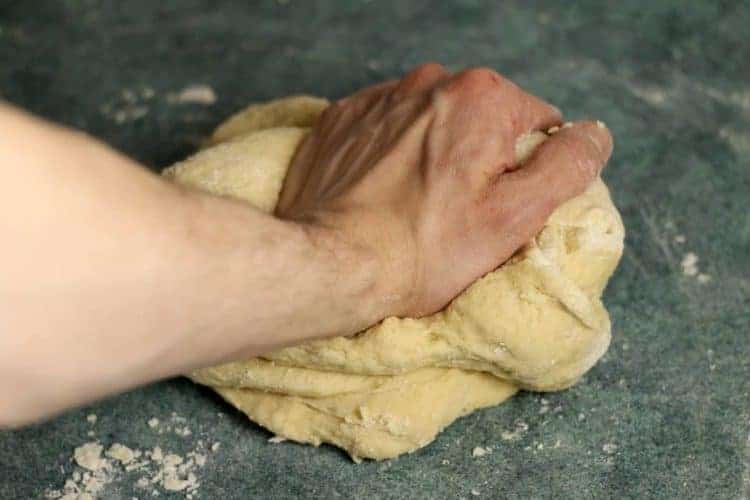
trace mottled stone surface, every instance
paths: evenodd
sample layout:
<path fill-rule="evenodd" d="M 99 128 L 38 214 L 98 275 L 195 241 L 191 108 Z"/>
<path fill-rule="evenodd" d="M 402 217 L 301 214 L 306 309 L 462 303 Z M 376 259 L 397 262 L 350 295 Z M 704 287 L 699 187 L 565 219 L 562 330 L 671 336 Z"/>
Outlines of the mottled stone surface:
<path fill-rule="evenodd" d="M 39 498 L 47 488 L 60 488 L 75 468 L 70 460 L 74 447 L 92 439 L 143 449 L 157 445 L 183 454 L 202 441 L 223 443 L 198 472 L 198 498 L 475 498 L 645 498 L 748 498 L 750 494 L 750 137 L 750 3 L 735 1 L 563 2 L 541 1 L 256 1 L 107 2 L 91 0 L 0 2 L 0 93 L 9 100 L 55 120 L 82 128 L 157 170 L 186 155 L 225 116 L 247 103 L 303 91 L 336 98 L 372 82 L 399 75 L 418 62 L 437 59 L 451 68 L 487 64 L 561 107 L 570 118 L 593 117 L 605 120 L 614 132 L 617 147 L 605 175 L 628 228 L 627 252 L 604 297 L 613 317 L 614 341 L 608 354 L 576 388 L 555 395 L 523 394 L 502 405 L 461 419 L 424 450 L 394 461 L 356 465 L 335 448 L 266 443 L 270 434 L 250 423 L 208 391 L 180 378 L 130 392 L 28 429 L 0 433 L 0 499 Z M 168 96 L 191 84 L 209 84 L 218 98 L 213 105 L 177 103 Z M 134 488 L 138 473 L 124 475 L 106 487 L 103 498 L 149 498 L 152 491 Z M 146 424 L 152 416 L 168 422 L 172 412 L 188 418 L 192 435 L 160 434 Z M 689 251 L 698 256 L 697 276 L 686 275 L 681 262 Z M 492 454 L 472 457 L 476 446 L 492 447 Z M 90 412 L 99 415 L 95 425 L 85 420 Z"/>

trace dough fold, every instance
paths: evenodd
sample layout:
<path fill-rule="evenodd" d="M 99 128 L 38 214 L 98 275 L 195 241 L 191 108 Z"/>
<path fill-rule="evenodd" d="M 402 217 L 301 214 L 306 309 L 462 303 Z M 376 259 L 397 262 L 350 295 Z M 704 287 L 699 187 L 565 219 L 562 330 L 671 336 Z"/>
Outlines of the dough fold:
<path fill-rule="evenodd" d="M 477 409 L 498 404 L 520 389 L 547 391 L 564 389 L 575 383 L 605 353 L 610 341 L 610 321 L 600 297 L 623 252 L 624 228 L 604 183 L 598 178 L 586 192 L 556 209 L 541 232 L 502 266 L 473 283 L 441 312 L 420 319 L 391 317 L 357 335 L 315 341 L 269 353 L 263 357 L 200 370 L 189 375 L 196 382 L 210 386 L 250 418 L 280 436 L 315 445 L 328 442 L 343 448 L 354 458 L 388 459 L 423 447 L 454 420 Z M 250 106 L 221 124 L 213 135 L 208 148 L 164 171 L 165 175 L 180 183 L 245 201 L 268 213 L 274 211 L 287 169 L 297 147 L 328 102 L 303 95 Z M 515 154 L 521 163 L 546 136 L 537 132 L 519 139 Z"/>

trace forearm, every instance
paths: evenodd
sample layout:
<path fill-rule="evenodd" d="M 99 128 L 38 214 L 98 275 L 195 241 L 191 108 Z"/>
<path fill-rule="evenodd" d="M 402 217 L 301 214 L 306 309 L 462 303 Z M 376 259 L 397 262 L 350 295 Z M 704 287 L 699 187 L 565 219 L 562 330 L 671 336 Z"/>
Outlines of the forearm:
<path fill-rule="evenodd" d="M 374 312 L 360 310 L 374 286 L 375 264 L 365 253 L 324 237 L 325 245 L 302 226 L 270 217 L 239 203 L 184 190 L 149 173 L 113 151 L 82 136 L 0 108 L 0 169 L 4 182 L 0 187 L 0 224 L 4 242 L 0 270 L 0 423 L 23 423 L 106 394 L 219 361 L 254 355 L 294 342 L 318 336 L 351 333 L 377 319 Z M 35 149 L 41 145 L 50 148 L 42 155 Z"/>

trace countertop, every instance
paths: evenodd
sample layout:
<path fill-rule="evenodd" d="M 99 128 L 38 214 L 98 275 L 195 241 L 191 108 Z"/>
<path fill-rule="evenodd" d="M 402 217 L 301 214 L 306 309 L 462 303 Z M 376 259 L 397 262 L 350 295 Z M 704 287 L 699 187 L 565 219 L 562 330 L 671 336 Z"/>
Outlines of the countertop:
<path fill-rule="evenodd" d="M 486 64 L 560 107 L 569 118 L 593 117 L 605 121 L 613 131 L 617 147 L 604 175 L 627 228 L 626 252 L 603 297 L 613 320 L 613 342 L 607 355 L 573 389 L 551 394 L 522 393 L 506 403 L 460 419 L 423 450 L 395 460 L 356 465 L 337 448 L 267 443 L 270 436 L 208 390 L 178 378 L 125 393 L 23 430 L 0 432 L 0 499 L 42 498 L 81 470 L 70 460 L 75 447 L 94 440 L 146 451 L 156 446 L 184 457 L 193 450 L 207 460 L 194 470 L 198 484 L 193 499 L 291 498 L 750 498 L 750 34 L 750 4 L 745 1 L 556 2 L 548 1 L 265 1 L 245 2 L 188 0 L 178 2 L 77 0 L 16 2 L 0 0 L 0 95 L 38 114 L 90 132 L 157 171 L 191 152 L 219 121 L 248 103 L 301 92 L 336 98 L 371 83 L 400 75 L 421 61 L 436 60 L 453 69 Z M 121 472 L 103 487 L 100 498 L 183 498 L 156 485 L 138 488 L 139 471 Z M 192 85 L 210 86 L 216 101 L 181 102 L 179 92 Z M 485 457 L 471 456 L 476 446 L 493 448 Z M 684 259 L 691 253 L 698 257 L 695 273 Z"/>

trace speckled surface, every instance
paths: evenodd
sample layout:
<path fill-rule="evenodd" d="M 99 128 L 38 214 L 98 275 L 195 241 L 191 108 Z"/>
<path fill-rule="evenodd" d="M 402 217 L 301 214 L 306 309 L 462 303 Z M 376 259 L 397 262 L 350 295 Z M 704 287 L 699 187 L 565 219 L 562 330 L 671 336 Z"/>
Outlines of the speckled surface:
<path fill-rule="evenodd" d="M 732 1 L 568 2 L 534 1 L 257 1 L 108 2 L 84 0 L 12 2 L 0 0 L 0 95 L 49 118 L 84 129 L 157 170 L 186 155 L 216 123 L 246 103 L 299 92 L 335 97 L 401 73 L 420 61 L 437 60 L 451 67 L 489 65 L 561 107 L 570 118 L 593 117 L 605 120 L 614 132 L 617 147 L 605 175 L 628 228 L 626 253 L 604 297 L 612 315 L 614 339 L 609 353 L 574 389 L 546 396 L 524 393 L 505 404 L 460 419 L 427 448 L 395 461 L 355 465 L 336 448 L 267 443 L 270 434 L 250 423 L 208 391 L 180 378 L 139 389 L 20 431 L 0 433 L 0 499 L 42 498 L 45 490 L 59 488 L 75 469 L 70 460 L 74 447 L 93 439 L 143 449 L 157 446 L 183 454 L 203 443 L 222 442 L 198 474 L 197 498 L 476 498 L 581 498 L 750 498 L 750 67 L 750 3 Z M 167 96 L 197 82 L 212 86 L 218 98 L 214 105 L 174 104 Z M 101 498 L 151 498 L 153 488 L 136 489 L 137 473 L 129 473 L 107 485 Z M 148 427 L 151 417 L 170 422 L 172 412 L 188 418 L 189 437 Z M 681 260 L 693 251 L 707 283 L 683 273 Z M 502 439 L 522 421 L 529 428 L 514 440 Z M 493 446 L 489 456 L 471 457 L 475 446 Z M 90 412 L 99 415 L 95 425 L 85 420 Z M 159 498 L 181 498 L 161 491 Z"/>

